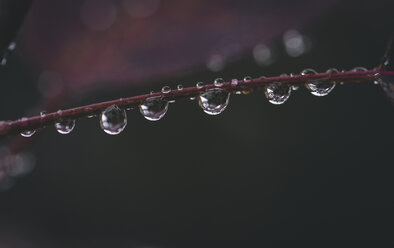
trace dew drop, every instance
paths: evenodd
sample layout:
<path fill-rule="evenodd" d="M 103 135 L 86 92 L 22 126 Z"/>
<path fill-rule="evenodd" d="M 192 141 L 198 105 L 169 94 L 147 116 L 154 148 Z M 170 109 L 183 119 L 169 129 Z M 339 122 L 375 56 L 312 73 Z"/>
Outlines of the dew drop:
<path fill-rule="evenodd" d="M 47 113 L 46 111 L 41 111 L 40 114 L 41 117 L 45 117 Z"/>
<path fill-rule="evenodd" d="M 193 101 L 197 98 L 193 97 L 188 98 L 192 101 Z"/>
<path fill-rule="evenodd" d="M 63 119 L 56 123 L 55 122 L 55 127 L 58 133 L 59 132 L 61 134 L 68 134 L 74 129 L 75 125 L 75 120 L 69 119 Z"/>
<path fill-rule="evenodd" d="M 184 85 L 181 84 L 177 85 L 177 90 L 181 91 L 182 89 L 183 91 L 183 86 Z"/>
<path fill-rule="evenodd" d="M 157 121 L 161 119 L 166 113 L 168 109 L 168 101 L 164 100 L 160 97 L 151 97 L 153 98 L 148 98 L 139 106 L 141 114 L 148 120 L 153 121 Z"/>
<path fill-rule="evenodd" d="M 220 87 L 223 86 L 224 82 L 224 79 L 222 78 L 217 78 L 216 80 L 215 78 L 214 84 L 216 87 Z"/>
<path fill-rule="evenodd" d="M 248 83 L 252 81 L 252 77 L 248 76 L 245 76 L 243 80 L 245 83 Z"/>
<path fill-rule="evenodd" d="M 198 82 L 196 85 L 197 89 L 199 89 L 203 88 L 204 85 L 203 82 Z"/>
<path fill-rule="evenodd" d="M 232 79 L 231 81 L 231 85 L 234 87 L 238 85 L 238 79 Z"/>
<path fill-rule="evenodd" d="M 290 86 L 286 84 L 277 83 L 273 83 L 271 84 L 265 88 L 265 94 L 269 102 L 277 105 L 282 104 L 287 101 L 290 96 L 291 92 L 291 88 Z"/>
<path fill-rule="evenodd" d="M 168 103 L 175 103 L 175 102 L 174 98 L 173 100 L 169 100 Z"/>
<path fill-rule="evenodd" d="M 230 93 L 224 90 L 220 89 L 210 89 L 200 94 L 199 99 L 199 104 L 201 108 L 202 108 L 204 112 L 210 115 L 217 115 L 221 113 L 225 110 L 227 106 L 229 101 Z"/>
<path fill-rule="evenodd" d="M 235 94 L 237 95 L 241 95 L 243 93 L 240 91 L 236 91 Z"/>
<path fill-rule="evenodd" d="M 363 72 L 368 70 L 364 67 L 356 67 L 354 68 L 350 71 L 357 72 Z"/>
<path fill-rule="evenodd" d="M 35 135 L 36 130 L 26 130 L 20 133 L 22 135 L 20 136 L 27 137 L 31 137 L 34 133 Z"/>
<path fill-rule="evenodd" d="M 329 94 L 334 88 L 335 86 L 335 82 L 333 81 L 327 81 L 323 82 L 319 81 L 315 81 L 311 82 L 307 82 L 306 84 L 306 88 L 310 91 L 312 95 L 319 96 L 325 96 Z M 303 75 L 311 74 L 315 74 L 317 73 L 315 70 L 311 69 L 306 69 L 300 73 Z M 332 70 L 337 70 L 335 69 L 330 69 L 326 71 L 328 72 L 326 73 L 332 73 Z"/>
<path fill-rule="evenodd" d="M 104 110 L 101 114 L 100 119 L 100 124 L 103 131 L 111 135 L 116 135 L 123 131 L 127 124 L 127 120 L 126 111 L 123 109 L 121 109 L 115 105 L 112 105 Z"/>
<path fill-rule="evenodd" d="M 166 86 L 162 87 L 162 88 L 161 92 L 165 94 L 167 94 L 171 92 L 171 88 L 169 86 Z"/>

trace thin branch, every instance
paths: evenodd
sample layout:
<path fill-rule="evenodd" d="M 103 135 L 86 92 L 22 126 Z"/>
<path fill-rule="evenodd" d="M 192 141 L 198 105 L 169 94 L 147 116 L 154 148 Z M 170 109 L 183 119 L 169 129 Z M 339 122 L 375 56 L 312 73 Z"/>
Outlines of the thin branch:
<path fill-rule="evenodd" d="M 6 121 L 0 122 L 0 134 L 2 136 L 19 133 L 26 130 L 34 130 L 54 124 L 62 119 L 76 119 L 99 114 L 109 106 L 116 105 L 121 108 L 130 108 L 138 106 L 143 103 L 145 99 L 153 97 L 161 97 L 167 101 L 196 97 L 202 92 L 208 89 L 217 88 L 214 84 L 208 84 L 200 88 L 194 87 L 190 87 L 179 90 L 173 90 L 168 93 L 159 92 L 155 93 L 136 96 L 98 103 L 55 112 L 46 114 L 43 116 L 35 116 L 28 118 L 24 118 L 14 121 Z M 390 75 L 394 76 L 394 72 L 373 70 L 357 72 L 319 73 L 317 74 L 297 75 L 274 77 L 262 77 L 245 81 L 240 79 L 235 87 L 229 82 L 224 83 L 220 88 L 233 93 L 237 91 L 248 91 L 263 88 L 271 83 L 275 82 L 292 85 L 301 85 L 307 82 L 320 81 L 331 81 L 347 83 L 353 83 L 370 82 L 377 79 L 382 75 Z"/>

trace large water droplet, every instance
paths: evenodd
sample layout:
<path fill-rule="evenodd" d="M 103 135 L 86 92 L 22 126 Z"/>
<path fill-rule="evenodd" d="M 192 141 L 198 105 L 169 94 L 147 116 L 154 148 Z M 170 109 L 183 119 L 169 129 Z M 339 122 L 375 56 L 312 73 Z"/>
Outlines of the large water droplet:
<path fill-rule="evenodd" d="M 171 92 L 171 88 L 169 86 L 166 86 L 162 87 L 162 91 L 161 89 L 162 93 L 167 94 Z"/>
<path fill-rule="evenodd" d="M 312 95 L 319 96 L 325 96 L 331 92 L 334 88 L 335 86 L 335 82 L 333 81 L 314 81 L 312 82 L 307 82 L 306 84 L 306 88 L 310 91 Z M 312 69 L 307 69 L 301 72 L 302 75 L 312 74 L 316 74 L 317 72 Z M 331 73 L 336 72 L 338 71 L 332 71 L 337 69 L 331 69 L 327 70 L 327 73 Z"/>
<path fill-rule="evenodd" d="M 56 123 L 55 122 L 55 127 L 57 131 L 61 134 L 68 134 L 74 129 L 75 125 L 75 120 L 69 119 L 63 119 Z"/>
<path fill-rule="evenodd" d="M 30 137 L 35 134 L 36 130 L 26 130 L 20 133 L 22 135 L 20 136 L 26 137 Z"/>
<path fill-rule="evenodd" d="M 277 83 L 273 83 L 271 84 L 265 88 L 265 94 L 269 102 L 277 105 L 282 104 L 287 101 L 290 96 L 291 92 L 291 86 L 290 86 L 286 84 Z"/>
<path fill-rule="evenodd" d="M 101 113 L 100 120 L 100 124 L 103 131 L 111 135 L 116 135 L 123 131 L 127 124 L 127 120 L 126 111 L 123 109 L 121 109 L 115 105 L 114 105 L 107 108 Z"/>
<path fill-rule="evenodd" d="M 220 87 L 223 86 L 224 82 L 224 79 L 222 78 L 217 78 L 216 80 L 215 78 L 214 84 L 216 87 Z"/>
<path fill-rule="evenodd" d="M 177 88 L 179 91 L 183 90 L 183 86 L 184 85 L 180 84 L 178 86 L 177 84 Z"/>
<path fill-rule="evenodd" d="M 160 97 L 151 97 L 153 98 L 148 98 L 139 106 L 141 114 L 148 120 L 153 121 L 157 121 L 161 119 L 166 113 L 168 109 L 168 101 L 164 100 Z"/>
<path fill-rule="evenodd" d="M 230 93 L 224 90 L 220 89 L 210 89 L 200 94 L 199 99 L 199 104 L 205 113 L 212 115 L 217 115 L 221 113 L 225 110 L 227 106 L 229 101 Z"/>
<path fill-rule="evenodd" d="M 47 113 L 46 111 L 41 111 L 40 114 L 41 117 L 45 117 Z"/>

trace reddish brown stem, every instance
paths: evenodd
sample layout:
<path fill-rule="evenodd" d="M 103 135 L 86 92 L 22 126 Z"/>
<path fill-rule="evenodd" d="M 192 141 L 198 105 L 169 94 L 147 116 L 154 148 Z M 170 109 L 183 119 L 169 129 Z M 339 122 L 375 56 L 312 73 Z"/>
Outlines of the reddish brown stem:
<path fill-rule="evenodd" d="M 202 88 L 192 87 L 185 88 L 181 90 L 173 90 L 166 94 L 160 92 L 136 96 L 93 104 L 55 112 L 46 114 L 45 116 L 35 116 L 27 118 L 23 118 L 15 121 L 0 122 L 0 135 L 3 136 L 11 134 L 19 133 L 26 130 L 33 130 L 52 125 L 62 119 L 75 119 L 99 114 L 108 107 L 114 105 L 123 108 L 128 108 L 138 106 L 146 99 L 152 97 L 162 97 L 166 100 L 176 100 L 186 98 L 196 97 L 202 92 L 208 89 L 215 88 L 215 84 L 206 84 Z M 240 80 L 236 86 L 232 85 L 230 81 L 225 83 L 220 87 L 230 92 L 245 91 L 263 88 L 269 84 L 275 82 L 292 85 L 300 85 L 306 82 L 317 81 L 331 81 L 349 83 L 366 82 L 370 82 L 377 79 L 381 75 L 390 75 L 394 76 L 394 72 L 373 70 L 358 72 L 319 73 L 315 74 L 273 77 L 264 77 L 253 79 L 247 82 Z"/>

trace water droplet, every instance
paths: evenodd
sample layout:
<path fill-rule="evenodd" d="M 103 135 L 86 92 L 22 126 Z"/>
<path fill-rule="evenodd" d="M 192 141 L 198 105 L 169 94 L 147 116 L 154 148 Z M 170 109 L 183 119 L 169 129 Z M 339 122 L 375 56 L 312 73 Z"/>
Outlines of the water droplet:
<path fill-rule="evenodd" d="M 335 82 L 333 81 L 327 81 L 323 82 L 319 81 L 314 81 L 312 82 L 308 82 L 306 83 L 306 87 L 311 93 L 312 94 L 316 96 L 325 96 L 331 92 L 335 86 Z M 301 72 L 302 75 L 312 74 L 316 74 L 317 72 L 312 69 L 307 69 Z M 331 68 L 326 72 L 330 73 Z"/>
<path fill-rule="evenodd" d="M 115 105 L 112 105 L 104 110 L 101 114 L 100 119 L 100 124 L 103 131 L 111 135 L 116 135 L 123 131 L 127 124 L 127 117 L 125 109 L 121 109 Z"/>
<path fill-rule="evenodd" d="M 245 83 L 248 83 L 252 81 L 252 77 L 248 76 L 245 76 L 243 80 Z"/>
<path fill-rule="evenodd" d="M 141 114 L 148 120 L 153 121 L 157 121 L 161 119 L 166 113 L 168 109 L 168 101 L 164 100 L 160 97 L 151 97 L 153 98 L 148 98 L 139 106 Z"/>
<path fill-rule="evenodd" d="M 231 81 L 231 85 L 234 87 L 238 85 L 238 79 L 232 79 Z"/>
<path fill-rule="evenodd" d="M 180 84 L 178 86 L 177 84 L 177 88 L 179 91 L 183 90 L 183 86 L 184 85 Z"/>
<path fill-rule="evenodd" d="M 190 97 L 189 99 L 192 101 L 196 99 L 196 97 Z"/>
<path fill-rule="evenodd" d="M 199 104 L 201 108 L 202 108 L 204 112 L 210 115 L 217 115 L 221 113 L 225 110 L 227 106 L 229 101 L 230 93 L 224 90 L 220 89 L 210 89 L 200 94 L 199 99 Z"/>
<path fill-rule="evenodd" d="M 74 129 L 75 125 L 75 120 L 69 119 L 63 119 L 56 123 L 55 122 L 55 127 L 57 131 L 61 134 L 68 134 Z"/>
<path fill-rule="evenodd" d="M 45 117 L 47 113 L 46 111 L 41 111 L 40 114 L 41 117 Z"/>
<path fill-rule="evenodd" d="M 204 85 L 203 82 L 198 82 L 196 85 L 197 89 L 199 89 L 203 88 Z"/>
<path fill-rule="evenodd" d="M 241 95 L 243 93 L 240 91 L 236 91 L 235 94 L 237 95 Z"/>
<path fill-rule="evenodd" d="M 20 136 L 27 137 L 31 137 L 34 133 L 35 135 L 36 130 L 26 130 L 20 133 L 22 135 Z"/>
<path fill-rule="evenodd" d="M 166 86 L 162 87 L 162 88 L 161 92 L 165 94 L 167 94 L 171 92 L 171 88 L 169 86 Z"/>
<path fill-rule="evenodd" d="M 154 94 L 154 91 L 152 90 L 151 89 L 150 94 Z"/>
<path fill-rule="evenodd" d="M 354 68 L 350 71 L 357 72 L 363 72 L 368 70 L 364 67 L 356 67 Z"/>
<path fill-rule="evenodd" d="M 224 82 L 224 79 L 222 78 L 217 78 L 216 80 L 215 78 L 214 84 L 216 87 L 220 87 L 223 86 Z"/>
<path fill-rule="evenodd" d="M 290 96 L 291 92 L 291 88 L 290 86 L 286 84 L 277 83 L 273 83 L 271 84 L 265 88 L 265 94 L 270 103 L 275 104 L 277 105 L 282 104 L 287 101 Z"/>
<path fill-rule="evenodd" d="M 173 100 L 169 100 L 168 103 L 175 103 L 175 102 L 174 98 Z"/>

